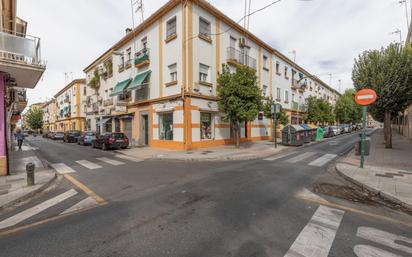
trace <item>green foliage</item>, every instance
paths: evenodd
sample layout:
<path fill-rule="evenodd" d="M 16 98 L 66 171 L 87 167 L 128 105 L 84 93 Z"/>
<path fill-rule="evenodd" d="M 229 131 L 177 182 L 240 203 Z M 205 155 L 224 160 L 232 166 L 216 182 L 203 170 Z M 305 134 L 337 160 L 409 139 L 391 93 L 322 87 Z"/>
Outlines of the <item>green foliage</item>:
<path fill-rule="evenodd" d="M 26 115 L 26 120 L 29 127 L 30 128 L 34 130 L 39 129 L 41 129 L 43 126 L 43 110 L 40 108 L 33 108 L 29 109 Z"/>
<path fill-rule="evenodd" d="M 412 73 L 412 48 L 409 46 L 402 47 L 397 44 L 392 44 L 387 47 L 379 50 L 369 50 L 362 53 L 355 61 L 352 73 L 352 78 L 355 88 L 358 90 L 365 88 L 370 88 L 376 91 L 378 97 L 376 101 L 373 105 L 368 106 L 368 111 L 376 120 L 383 121 L 385 111 L 395 116 L 399 111 L 403 111 L 408 105 L 412 103 Z"/>
<path fill-rule="evenodd" d="M 269 119 L 273 119 L 274 114 L 271 113 L 271 107 L 275 102 L 272 100 L 268 100 L 267 102 L 263 104 L 263 108 L 264 116 Z M 283 125 L 287 125 L 289 122 L 289 117 L 284 110 L 285 109 L 282 109 L 280 114 L 277 114 L 277 116 L 279 123 Z"/>
<path fill-rule="evenodd" d="M 327 123 L 334 123 L 335 121 L 335 114 L 334 114 L 332 105 L 330 103 L 323 99 L 319 99 L 315 97 L 311 96 L 307 99 L 308 109 L 306 118 L 309 122 L 317 124 L 320 123 L 324 124 Z"/>
<path fill-rule="evenodd" d="M 238 133 L 240 130 L 240 123 L 248 121 L 252 121 L 257 117 L 258 113 L 262 108 L 262 99 L 261 92 L 256 85 L 256 71 L 250 68 L 242 66 L 237 68 L 235 73 L 231 73 L 227 65 L 222 65 L 222 72 L 218 79 L 218 94 L 219 98 L 218 103 L 219 107 L 226 113 L 226 118 L 233 124 Z M 239 136 L 237 136 L 236 140 L 237 146 L 239 143 Z"/>
<path fill-rule="evenodd" d="M 95 70 L 94 73 L 94 77 L 89 81 L 88 86 L 92 88 L 93 89 L 98 89 L 100 86 L 100 76 L 97 70 Z"/>
<path fill-rule="evenodd" d="M 355 103 L 354 96 L 355 98 L 356 91 L 353 89 L 347 89 L 343 95 L 337 100 L 335 108 L 336 119 L 341 123 L 359 123 L 361 119 L 361 107 Z"/>

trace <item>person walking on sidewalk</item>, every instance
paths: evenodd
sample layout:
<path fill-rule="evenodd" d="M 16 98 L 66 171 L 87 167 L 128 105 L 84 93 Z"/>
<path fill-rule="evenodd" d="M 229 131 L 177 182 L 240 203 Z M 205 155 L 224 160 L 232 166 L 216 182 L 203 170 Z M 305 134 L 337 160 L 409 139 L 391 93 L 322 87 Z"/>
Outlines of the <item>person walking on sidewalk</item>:
<path fill-rule="evenodd" d="M 15 134 L 15 137 L 18 143 L 18 149 L 21 150 L 24 137 L 24 134 L 20 131 L 22 130 L 18 129 Z"/>

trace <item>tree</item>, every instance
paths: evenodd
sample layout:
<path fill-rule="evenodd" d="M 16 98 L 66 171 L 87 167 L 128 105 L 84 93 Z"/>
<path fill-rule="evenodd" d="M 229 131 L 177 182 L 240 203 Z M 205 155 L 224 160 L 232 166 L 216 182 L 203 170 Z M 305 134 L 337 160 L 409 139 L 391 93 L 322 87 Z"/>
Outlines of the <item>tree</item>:
<path fill-rule="evenodd" d="M 275 102 L 272 100 L 268 100 L 267 102 L 263 104 L 263 108 L 264 116 L 269 119 L 272 119 L 273 121 L 274 116 L 271 112 L 271 107 Z M 278 114 L 278 119 L 279 123 L 283 125 L 287 125 L 289 122 L 289 117 L 284 110 L 285 109 L 282 109 L 280 114 Z"/>
<path fill-rule="evenodd" d="M 384 122 L 384 131 L 386 148 L 392 148 L 391 117 L 399 112 L 404 110 L 412 101 L 412 87 L 410 86 L 412 82 L 412 48 L 408 45 L 403 47 L 398 44 L 390 44 L 388 47 L 377 50 L 368 50 L 359 55 L 355 61 L 352 73 L 352 78 L 354 85 L 357 90 L 368 88 L 375 90 L 378 96 L 376 102 L 368 107 L 368 111 L 376 120 Z"/>
<path fill-rule="evenodd" d="M 34 108 L 30 108 L 27 113 L 26 116 L 26 120 L 29 127 L 30 128 L 33 130 L 41 129 L 43 126 L 43 110 L 40 108 L 36 108 L 36 107 Z"/>
<path fill-rule="evenodd" d="M 307 99 L 308 108 L 307 115 L 306 119 L 310 122 L 317 124 L 320 123 L 324 124 L 327 123 L 334 123 L 335 121 L 335 116 L 333 112 L 333 108 L 331 104 L 325 100 L 311 96 Z"/>
<path fill-rule="evenodd" d="M 240 135 L 240 127 L 241 123 L 254 120 L 262 108 L 262 99 L 261 92 L 256 85 L 256 71 L 250 68 L 244 66 L 238 67 L 234 73 L 231 73 L 227 65 L 222 65 L 222 72 L 217 81 L 219 85 L 218 90 L 218 94 L 219 98 L 218 103 L 219 107 L 226 113 L 226 118 L 232 123 L 235 134 L 236 147 L 239 147 Z"/>
<path fill-rule="evenodd" d="M 336 120 L 340 123 L 356 123 L 360 122 L 361 114 L 361 108 L 360 106 L 356 104 L 354 99 L 356 91 L 353 89 L 347 89 L 343 95 L 338 99 L 336 103 L 335 110 Z"/>

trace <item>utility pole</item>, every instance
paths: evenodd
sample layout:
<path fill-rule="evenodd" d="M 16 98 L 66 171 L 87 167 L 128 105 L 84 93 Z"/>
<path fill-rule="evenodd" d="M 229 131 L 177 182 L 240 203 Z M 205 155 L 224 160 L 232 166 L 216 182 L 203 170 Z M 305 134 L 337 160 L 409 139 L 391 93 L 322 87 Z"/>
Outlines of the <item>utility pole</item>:
<path fill-rule="evenodd" d="M 341 81 L 339 78 L 338 83 L 339 81 L 339 85 L 338 90 L 340 94 L 341 92 Z"/>
<path fill-rule="evenodd" d="M 400 29 L 396 29 L 396 30 L 390 33 L 390 34 L 394 35 L 392 34 L 399 34 L 400 39 L 399 42 L 401 46 L 402 44 L 402 34 Z"/>
<path fill-rule="evenodd" d="M 400 5 L 404 4 L 405 6 L 406 19 L 407 25 L 407 29 L 409 26 L 409 19 L 408 8 L 406 0 L 399 0 L 399 4 L 402 4 Z"/>

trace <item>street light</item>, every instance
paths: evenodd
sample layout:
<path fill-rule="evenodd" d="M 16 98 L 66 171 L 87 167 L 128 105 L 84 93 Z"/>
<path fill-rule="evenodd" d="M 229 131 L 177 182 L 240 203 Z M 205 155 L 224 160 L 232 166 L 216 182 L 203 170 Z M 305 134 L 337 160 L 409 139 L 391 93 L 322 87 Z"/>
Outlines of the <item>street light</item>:
<path fill-rule="evenodd" d="M 390 35 L 399 34 L 400 40 L 399 42 L 401 46 L 402 44 L 402 34 L 400 29 L 397 29 L 389 34 L 392 34 Z"/>

